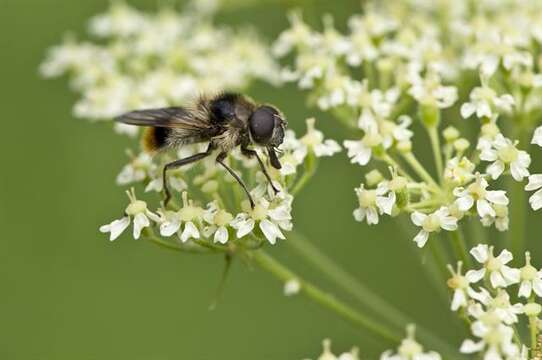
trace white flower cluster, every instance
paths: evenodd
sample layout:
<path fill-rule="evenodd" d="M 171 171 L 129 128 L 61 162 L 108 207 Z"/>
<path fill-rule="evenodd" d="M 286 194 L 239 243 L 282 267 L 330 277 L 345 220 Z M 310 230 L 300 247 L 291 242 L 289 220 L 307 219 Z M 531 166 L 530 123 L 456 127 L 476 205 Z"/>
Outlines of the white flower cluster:
<path fill-rule="evenodd" d="M 265 239 L 271 244 L 275 244 L 278 239 L 285 239 L 284 231 L 292 230 L 292 218 L 291 213 L 293 197 L 288 192 L 302 182 L 304 172 L 299 172 L 300 168 L 307 168 L 307 163 L 322 157 L 331 156 L 342 149 L 335 141 L 324 138 L 323 133 L 315 128 L 315 118 L 307 119 L 307 133 L 298 139 L 293 131 L 288 129 L 285 142 L 279 147 L 279 159 L 283 165 L 282 169 L 268 168 L 273 184 L 282 191 L 275 195 L 255 161 L 247 159 L 236 150 L 228 160 L 235 169 L 242 169 L 243 179 L 251 179 L 252 190 L 251 195 L 256 201 L 254 208 L 244 199 L 232 177 L 212 160 L 207 160 L 169 172 L 167 181 L 173 189 L 182 194 L 182 204 L 177 204 L 174 200 L 171 206 L 150 211 L 146 202 L 137 199 L 133 189 L 128 193 L 130 202 L 122 218 L 100 228 L 102 232 L 110 233 L 110 239 L 115 240 L 133 222 L 134 238 L 138 239 L 143 228 L 156 226 L 161 236 L 167 238 L 176 235 L 180 244 L 203 240 L 222 245 L 232 240 L 243 239 Z M 203 150 L 204 145 L 182 146 L 176 154 L 162 154 L 153 158 L 144 152 L 132 157 L 131 161 L 124 166 L 117 178 L 118 185 L 142 184 L 146 192 L 159 192 L 163 191 L 162 166 L 172 160 L 172 155 L 183 158 Z M 188 193 L 194 189 L 198 189 L 196 198 L 188 200 Z"/>
<path fill-rule="evenodd" d="M 339 355 L 335 355 L 331 350 L 331 340 L 327 339 L 323 341 L 323 353 L 316 360 L 359 360 L 358 352 L 359 352 L 357 348 L 353 348 L 350 352 L 346 352 Z M 310 360 L 309 358 L 305 360 Z"/>
<path fill-rule="evenodd" d="M 380 355 L 380 360 L 440 360 L 443 358 L 437 352 L 431 351 L 426 352 L 421 344 L 416 341 L 415 336 L 415 326 L 410 324 L 407 328 L 407 337 L 401 341 L 401 343 L 395 352 L 391 350 L 386 351 Z M 317 360 L 358 360 L 358 349 L 354 348 L 349 352 L 344 353 L 338 356 L 334 355 L 331 351 L 331 341 L 327 339 L 323 341 L 324 351 Z"/>
<path fill-rule="evenodd" d="M 202 11 L 201 1 L 197 1 L 181 13 L 165 7 L 154 14 L 143 13 L 122 2 L 114 2 L 106 13 L 94 17 L 89 24 L 89 32 L 97 41 L 77 41 L 70 36 L 61 44 L 50 49 L 47 59 L 41 65 L 41 73 L 47 77 L 55 77 L 65 74 L 69 75 L 73 89 L 81 95 L 74 108 L 75 116 L 96 120 L 108 120 L 126 111 L 143 108 L 152 108 L 183 104 L 202 93 L 214 93 L 224 90 L 243 90 L 254 78 L 274 83 L 278 81 L 278 70 L 267 47 L 250 31 L 236 32 L 229 28 L 216 26 L 211 20 L 215 6 L 209 6 Z M 135 127 L 116 125 L 118 131 L 132 133 L 137 132 Z"/>
<path fill-rule="evenodd" d="M 481 243 L 469 252 L 482 267 L 462 274 L 462 263 L 459 263 L 457 269 L 450 268 L 452 276 L 448 281 L 448 285 L 453 292 L 451 307 L 452 311 L 461 311 L 465 315 L 474 339 L 466 339 L 461 346 L 461 353 L 482 353 L 484 359 L 507 360 L 528 360 L 527 346 L 522 342 L 517 332 L 517 326 L 525 324 L 519 317 L 526 316 L 531 334 L 537 334 L 542 328 L 542 323 L 539 317 L 542 307 L 539 303 L 539 299 L 542 295 L 542 271 L 536 269 L 531 263 L 530 255 L 526 252 L 526 261 L 524 266 L 520 268 L 513 268 L 508 265 L 512 260 L 512 254 L 507 250 L 503 250 L 499 255 L 495 256 L 493 247 Z M 512 299 L 526 298 L 526 303 L 511 303 Z M 537 344 L 531 344 L 532 358 Z M 531 341 L 537 341 L 536 336 Z"/>
<path fill-rule="evenodd" d="M 410 214 L 412 222 L 421 229 L 414 239 L 418 246 L 424 246 L 432 233 L 457 230 L 463 219 L 477 217 L 484 226 L 494 226 L 502 232 L 509 228 L 509 198 L 498 179 L 510 175 L 517 183 L 529 178 L 526 191 L 536 191 L 529 200 L 533 209 L 542 209 L 542 175 L 531 175 L 527 138 L 533 132 L 532 144 L 542 145 L 542 127 L 535 131 L 536 123 L 542 116 L 542 74 L 536 57 L 542 44 L 542 2 L 537 0 L 509 1 L 368 1 L 363 15 L 353 15 L 348 21 L 348 32 L 344 34 L 335 29 L 332 19 L 325 16 L 323 31 L 314 30 L 305 23 L 298 12 L 290 16 L 291 26 L 279 36 L 273 47 L 276 56 L 293 55 L 293 62 L 282 69 L 282 80 L 296 82 L 300 88 L 308 91 L 310 102 L 332 115 L 359 136 L 355 139 L 343 141 L 348 156 L 353 164 L 378 167 L 381 162 L 392 168 L 388 179 L 377 170 L 367 173 L 365 182 L 355 189 L 359 205 L 354 214 L 355 220 L 377 225 L 381 215 L 395 216 L 403 212 Z M 419 145 L 431 149 L 434 164 L 425 164 L 417 158 L 414 146 L 420 135 L 428 136 L 430 142 Z M 459 120 L 478 117 L 479 129 L 474 137 Z M 414 131 L 425 128 L 426 135 Z M 415 127 L 413 122 L 419 122 L 423 127 Z"/>

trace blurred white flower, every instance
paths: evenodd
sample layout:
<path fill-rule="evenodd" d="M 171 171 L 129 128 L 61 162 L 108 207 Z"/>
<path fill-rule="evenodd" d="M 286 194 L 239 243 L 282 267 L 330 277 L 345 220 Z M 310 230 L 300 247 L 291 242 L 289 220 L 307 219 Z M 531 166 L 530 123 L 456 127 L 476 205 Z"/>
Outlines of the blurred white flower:
<path fill-rule="evenodd" d="M 501 112 L 510 112 L 515 103 L 514 99 L 510 94 L 497 95 L 496 91 L 486 85 L 481 87 L 477 87 L 472 90 L 470 94 L 470 101 L 465 103 L 461 107 L 461 114 L 463 118 L 467 118 L 474 114 L 479 118 L 487 118 L 492 119 Z"/>
<path fill-rule="evenodd" d="M 285 296 L 291 296 L 296 295 L 300 292 L 301 288 L 301 286 L 300 282 L 296 279 L 291 279 L 284 284 L 284 287 L 283 291 Z"/>
<path fill-rule="evenodd" d="M 229 233 L 228 228 L 231 224 L 234 218 L 232 214 L 223 209 L 219 208 L 218 204 L 216 202 L 212 202 L 208 204 L 208 205 L 203 214 L 203 218 L 209 225 L 203 229 L 203 233 L 205 237 L 209 238 L 213 235 L 213 241 L 216 243 L 224 244 L 228 242 L 229 238 Z"/>
<path fill-rule="evenodd" d="M 307 128 L 307 133 L 301 138 L 299 140 L 303 145 L 307 147 L 307 151 L 312 151 L 317 157 L 330 156 L 340 151 L 341 149 L 340 145 L 334 140 L 330 139 L 324 139 L 323 133 L 315 128 L 315 118 L 310 118 L 306 120 Z"/>
<path fill-rule="evenodd" d="M 529 176 L 528 183 L 525 187 L 525 191 L 536 191 L 533 195 L 530 196 L 529 200 L 530 206 L 531 204 L 532 209 L 536 211 L 542 208 L 542 174 L 534 174 Z"/>
<path fill-rule="evenodd" d="M 407 328 L 407 337 L 403 339 L 400 345 L 397 350 L 395 355 L 392 350 L 388 350 L 381 355 L 380 360 L 441 360 L 441 355 L 433 351 L 425 352 L 422 345 L 415 340 L 415 329 L 414 325 L 408 325 Z"/>

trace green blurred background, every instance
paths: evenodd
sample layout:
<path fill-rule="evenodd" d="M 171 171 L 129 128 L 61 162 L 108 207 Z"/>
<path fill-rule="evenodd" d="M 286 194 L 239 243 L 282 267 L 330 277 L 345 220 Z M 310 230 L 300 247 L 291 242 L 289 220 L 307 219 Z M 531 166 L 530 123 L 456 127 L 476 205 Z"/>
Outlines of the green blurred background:
<path fill-rule="evenodd" d="M 74 119 L 70 112 L 76 96 L 68 90 L 65 80 L 46 81 L 39 78 L 37 68 L 48 47 L 58 42 L 68 29 L 82 36 L 89 17 L 108 8 L 108 0 L 0 0 L 0 81 L 2 111 L 0 197 L 0 285 L 0 359 L 102 359 L 160 360 L 179 359 L 253 359 L 272 360 L 316 358 L 323 338 L 330 337 L 336 350 L 347 350 L 353 345 L 359 346 L 366 359 L 371 359 L 391 345 L 379 342 L 301 297 L 286 298 L 282 294 L 282 286 L 267 274 L 235 261 L 223 299 L 216 310 L 209 311 L 223 267 L 223 258 L 185 255 L 165 251 L 143 241 L 134 241 L 127 235 L 112 243 L 97 228 L 114 218 L 125 201 L 123 191 L 114 185 L 115 176 L 125 161 L 124 149 L 129 141 L 114 134 L 108 126 Z M 362 168 L 348 165 L 345 155 L 323 160 L 316 177 L 295 202 L 294 218 L 296 227 L 362 281 L 424 325 L 457 345 L 459 338 L 446 305 L 429 284 L 414 253 L 414 247 L 390 220 L 385 226 L 371 227 L 354 222 L 351 212 L 355 205 L 353 189 L 362 179 Z M 293 2 L 254 1 L 222 11 L 218 23 L 254 25 L 270 40 L 287 26 L 286 12 Z M 303 98 L 292 88 L 278 89 L 258 84 L 249 91 L 251 96 L 273 103 L 285 110 L 293 128 L 304 129 L 304 119 L 317 113 L 305 107 Z M 296 3 L 303 8 L 308 22 L 318 25 L 321 14 L 332 13 L 340 26 L 352 12 L 359 12 L 359 2 L 314 0 Z M 312 269 L 301 262 L 285 243 L 268 251 L 327 289 L 335 290 Z M 344 139 L 346 134 L 321 115 L 319 124 L 331 138 Z M 141 9 L 156 9 L 157 1 L 129 0 Z"/>

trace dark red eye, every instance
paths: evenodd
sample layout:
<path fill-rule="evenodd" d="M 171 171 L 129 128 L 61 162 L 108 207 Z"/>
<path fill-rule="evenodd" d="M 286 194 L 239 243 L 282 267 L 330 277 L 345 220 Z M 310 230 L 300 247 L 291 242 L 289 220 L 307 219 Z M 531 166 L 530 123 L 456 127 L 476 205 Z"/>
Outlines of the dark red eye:
<path fill-rule="evenodd" d="M 275 124 L 275 117 L 279 115 L 276 110 L 271 107 L 267 106 L 261 106 L 254 111 L 249 120 L 249 129 L 252 137 L 255 142 L 259 144 L 264 145 L 269 143 L 273 135 Z"/>

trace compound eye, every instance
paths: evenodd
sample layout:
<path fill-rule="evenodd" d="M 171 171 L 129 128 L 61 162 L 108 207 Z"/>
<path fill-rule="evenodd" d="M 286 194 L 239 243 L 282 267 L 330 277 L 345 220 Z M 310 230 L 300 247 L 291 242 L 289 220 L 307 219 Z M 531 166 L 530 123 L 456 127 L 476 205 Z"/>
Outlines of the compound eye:
<path fill-rule="evenodd" d="M 264 145 L 269 143 L 273 135 L 275 124 L 275 118 L 278 114 L 274 109 L 268 106 L 261 106 L 252 114 L 249 120 L 249 126 L 250 132 L 254 141 L 259 144 Z"/>

